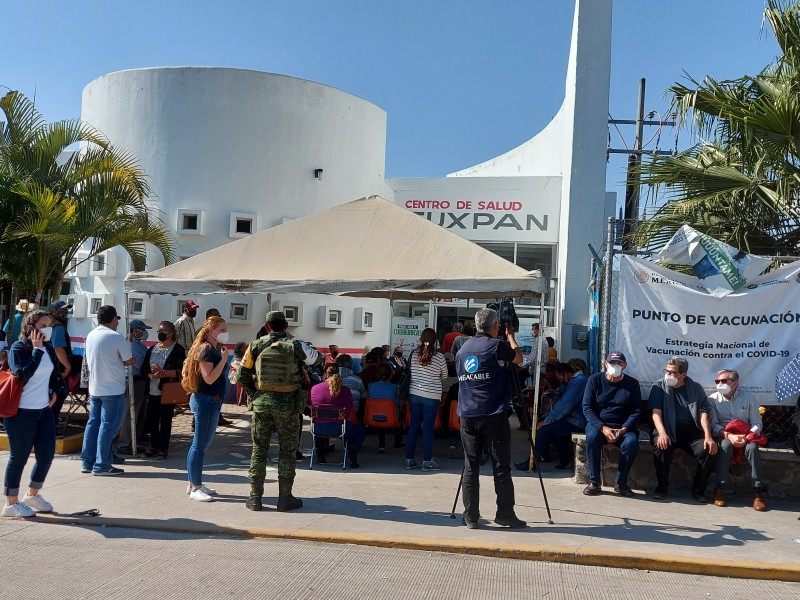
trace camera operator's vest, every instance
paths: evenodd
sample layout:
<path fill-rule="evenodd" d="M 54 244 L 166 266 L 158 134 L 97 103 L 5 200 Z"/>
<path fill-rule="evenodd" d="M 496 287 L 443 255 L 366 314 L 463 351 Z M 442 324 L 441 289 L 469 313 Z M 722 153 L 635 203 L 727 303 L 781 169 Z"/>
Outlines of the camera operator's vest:
<path fill-rule="evenodd" d="M 511 399 L 511 390 L 508 366 L 497 361 L 497 349 L 501 341 L 484 334 L 479 334 L 464 343 L 455 358 L 455 366 L 459 382 L 458 413 L 460 417 L 474 417 L 494 415 L 504 412 L 509 407 Z"/>
<path fill-rule="evenodd" d="M 298 361 L 295 355 L 294 343 L 292 339 L 284 337 L 284 338 L 265 340 L 255 359 L 255 379 L 256 389 L 260 391 L 281 392 L 293 392 L 301 389 L 301 381 Z"/>

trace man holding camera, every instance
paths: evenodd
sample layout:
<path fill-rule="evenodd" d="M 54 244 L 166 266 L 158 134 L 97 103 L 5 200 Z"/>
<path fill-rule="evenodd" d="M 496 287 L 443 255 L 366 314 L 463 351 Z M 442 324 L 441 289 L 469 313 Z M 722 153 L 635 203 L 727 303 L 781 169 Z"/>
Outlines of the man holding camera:
<path fill-rule="evenodd" d="M 511 383 L 506 363 L 522 364 L 523 355 L 515 339 L 513 325 L 505 325 L 508 342 L 497 339 L 501 326 L 497 310 L 485 308 L 478 311 L 474 317 L 478 334 L 464 343 L 455 358 L 459 385 L 458 414 L 461 420 L 461 436 L 465 457 L 462 495 L 464 506 L 463 522 L 469 529 L 479 528 L 479 480 L 480 460 L 486 447 L 490 451 L 497 501 L 496 524 L 513 528 L 521 528 L 527 525 L 514 514 L 514 490 L 510 467 L 510 430 L 507 413 L 511 399 Z"/>

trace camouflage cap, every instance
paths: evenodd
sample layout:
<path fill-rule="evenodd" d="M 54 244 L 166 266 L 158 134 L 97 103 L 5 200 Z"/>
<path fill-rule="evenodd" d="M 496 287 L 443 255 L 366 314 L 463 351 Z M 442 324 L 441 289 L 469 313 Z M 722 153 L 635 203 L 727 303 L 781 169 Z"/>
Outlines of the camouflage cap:
<path fill-rule="evenodd" d="M 281 311 L 269 311 L 266 315 L 266 322 L 281 320 L 286 321 L 285 314 Z"/>

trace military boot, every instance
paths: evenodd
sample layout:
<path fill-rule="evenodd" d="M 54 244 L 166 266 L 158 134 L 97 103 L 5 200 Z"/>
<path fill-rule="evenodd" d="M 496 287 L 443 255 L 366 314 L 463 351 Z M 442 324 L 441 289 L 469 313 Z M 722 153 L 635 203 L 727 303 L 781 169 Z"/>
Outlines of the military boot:
<path fill-rule="evenodd" d="M 246 504 L 246 508 L 253 511 L 260 511 L 263 509 L 262 500 L 261 496 L 252 496 L 247 499 Z"/>
<path fill-rule="evenodd" d="M 291 485 L 283 482 L 279 482 L 279 497 L 277 507 L 278 512 L 285 512 L 301 508 L 304 505 L 302 500 L 293 496 L 291 492 Z"/>

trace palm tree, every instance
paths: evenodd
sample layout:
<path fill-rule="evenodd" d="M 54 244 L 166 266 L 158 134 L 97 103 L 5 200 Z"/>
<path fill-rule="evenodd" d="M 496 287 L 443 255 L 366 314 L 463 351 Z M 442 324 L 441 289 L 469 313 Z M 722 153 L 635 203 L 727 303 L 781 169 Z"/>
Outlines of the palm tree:
<path fill-rule="evenodd" d="M 111 247 L 120 246 L 129 253 L 134 270 L 145 270 L 148 244 L 159 251 L 168 265 L 173 259 L 173 244 L 166 228 L 146 202 L 149 192 L 145 175 L 132 156 L 114 149 L 100 133 L 78 119 L 46 124 L 30 100 L 18 92 L 10 91 L 0 99 L 0 107 L 6 120 L 0 123 L 0 276 L 12 281 L 18 291 L 28 290 L 42 302 L 45 289 L 58 290 L 65 274 L 81 248 L 89 247 L 88 260 Z M 68 149 L 77 145 L 81 147 L 72 153 Z"/>
<path fill-rule="evenodd" d="M 654 250 L 661 248 L 684 223 L 696 229 L 749 252 L 768 255 L 800 253 L 800 211 L 798 205 L 800 187 L 800 7 L 797 1 L 767 0 L 765 15 L 783 54 L 757 75 L 726 81 L 707 77 L 701 82 L 689 78 L 690 85 L 676 84 L 669 89 L 673 109 L 682 124 L 688 125 L 700 141 L 692 147 L 674 156 L 655 157 L 642 164 L 639 171 L 642 183 L 650 185 L 652 206 L 644 208 L 646 217 L 631 235 L 635 248 Z"/>

